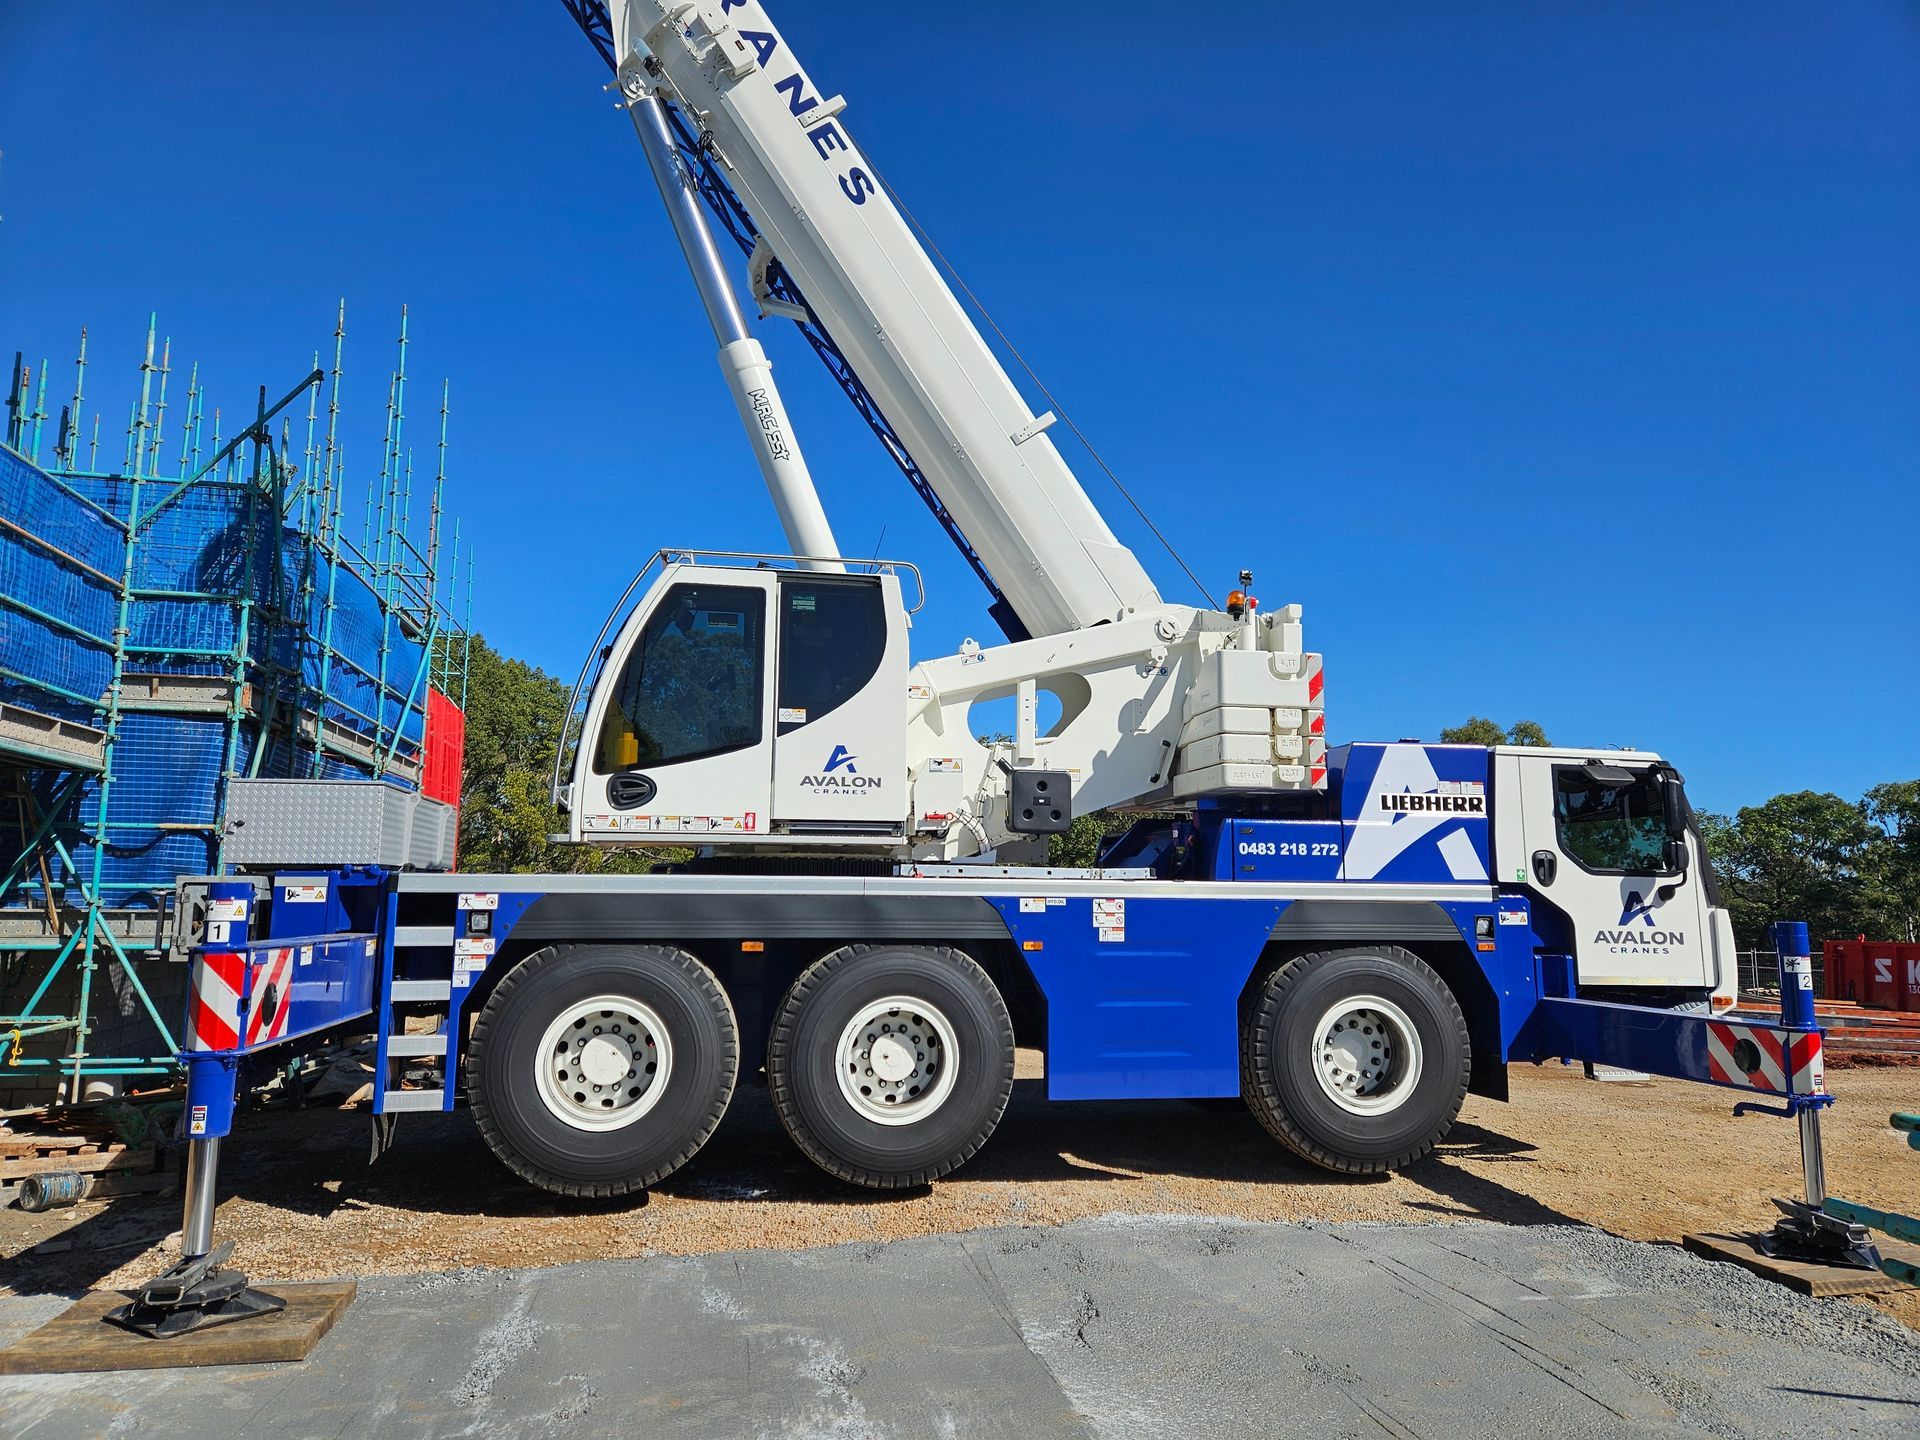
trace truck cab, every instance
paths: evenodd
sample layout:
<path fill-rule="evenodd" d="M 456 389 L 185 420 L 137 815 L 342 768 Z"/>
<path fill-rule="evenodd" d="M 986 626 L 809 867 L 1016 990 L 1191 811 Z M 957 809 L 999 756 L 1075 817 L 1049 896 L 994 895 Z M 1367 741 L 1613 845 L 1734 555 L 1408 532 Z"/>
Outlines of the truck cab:
<path fill-rule="evenodd" d="M 1663 998 L 1712 996 L 1714 1009 L 1731 1007 L 1738 980 L 1731 926 L 1681 776 L 1674 767 L 1651 752 L 1504 746 L 1491 751 L 1495 880 L 1503 891 L 1523 891 L 1529 899 L 1534 929 L 1546 949 L 1573 957 L 1575 982 L 1583 990 L 1638 991 Z"/>

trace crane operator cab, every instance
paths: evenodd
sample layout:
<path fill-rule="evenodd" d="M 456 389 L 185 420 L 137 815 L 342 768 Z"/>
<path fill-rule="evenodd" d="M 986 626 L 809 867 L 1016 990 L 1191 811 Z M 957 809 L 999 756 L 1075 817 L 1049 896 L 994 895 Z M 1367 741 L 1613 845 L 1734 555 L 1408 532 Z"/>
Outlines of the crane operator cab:
<path fill-rule="evenodd" d="M 575 839 L 692 844 L 778 838 L 784 843 L 899 844 L 905 833 L 907 809 L 904 708 L 908 663 L 907 624 L 899 576 L 888 568 L 865 574 L 699 565 L 669 562 L 606 649 L 584 716 L 569 805 Z"/>

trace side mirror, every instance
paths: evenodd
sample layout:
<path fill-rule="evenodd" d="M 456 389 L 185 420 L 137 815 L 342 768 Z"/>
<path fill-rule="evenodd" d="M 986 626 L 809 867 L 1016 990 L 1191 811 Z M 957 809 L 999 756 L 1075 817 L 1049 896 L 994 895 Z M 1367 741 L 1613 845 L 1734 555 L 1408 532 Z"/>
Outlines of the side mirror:
<path fill-rule="evenodd" d="M 1670 874 L 1683 875 L 1688 871 L 1690 857 L 1689 849 L 1684 836 L 1674 837 L 1670 836 L 1665 843 L 1663 853 L 1664 868 Z"/>
<path fill-rule="evenodd" d="M 1683 839 L 1687 832 L 1687 807 L 1685 799 L 1683 778 L 1671 766 L 1659 765 L 1653 772 L 1660 787 L 1666 830 L 1670 839 Z"/>

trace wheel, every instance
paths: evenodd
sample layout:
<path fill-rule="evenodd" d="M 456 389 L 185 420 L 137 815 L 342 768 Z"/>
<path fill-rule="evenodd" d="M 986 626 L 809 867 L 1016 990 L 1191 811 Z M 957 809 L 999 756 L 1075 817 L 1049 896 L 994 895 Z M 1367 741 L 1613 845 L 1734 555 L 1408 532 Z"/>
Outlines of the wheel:
<path fill-rule="evenodd" d="M 660 945 L 547 948 L 526 958 L 502 979 L 481 1011 L 472 1035 L 468 1060 L 470 1105 L 481 1133 L 494 1153 L 513 1171 L 541 1188 L 576 1197 L 615 1197 L 654 1184 L 687 1162 L 709 1138 L 727 1108 L 737 1077 L 740 1046 L 731 1003 L 709 970 L 687 952 Z"/>
<path fill-rule="evenodd" d="M 886 1190 L 924 1184 L 952 1171 L 972 1156 L 995 1130 L 1011 1095 L 1015 1046 L 1008 1010 L 992 980 L 970 957 L 950 948 L 848 946 L 808 967 L 788 990 L 775 1016 L 766 1060 L 771 1093 L 781 1121 L 802 1152 L 828 1172 L 853 1183 Z"/>
<path fill-rule="evenodd" d="M 1418 957 L 1398 946 L 1365 946 L 1302 956 L 1280 967 L 1265 981 L 1244 1024 L 1242 1046 L 1243 1091 L 1254 1114 L 1277 1139 L 1308 1160 L 1342 1173 L 1369 1174 L 1399 1168 L 1427 1154 L 1452 1125 L 1465 1096 L 1470 1070 L 1470 1040 L 1464 1016 L 1446 983 Z"/>

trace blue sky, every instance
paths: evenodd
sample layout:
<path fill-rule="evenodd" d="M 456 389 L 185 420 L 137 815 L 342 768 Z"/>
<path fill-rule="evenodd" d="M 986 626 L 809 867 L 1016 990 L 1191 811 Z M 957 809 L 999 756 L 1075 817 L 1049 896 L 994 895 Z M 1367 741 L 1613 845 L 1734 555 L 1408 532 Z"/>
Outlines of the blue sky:
<path fill-rule="evenodd" d="M 1266 604 L 1304 603 L 1311 646 L 1326 652 L 1334 738 L 1426 737 L 1471 712 L 1539 719 L 1557 740 L 1658 747 L 1688 772 L 1697 803 L 1723 810 L 1793 788 L 1859 790 L 1920 772 L 1920 499 L 1920 11 L 1897 3 L 1263 4 L 1199 30 L 1169 30 L 1164 7 L 1118 3 L 919 5 L 786 1 L 772 10 L 821 87 L 848 96 L 847 126 L 1215 593 L 1244 565 Z M 568 676 L 628 574 L 660 543 L 775 549 L 780 540 L 631 131 L 599 91 L 605 72 L 557 4 L 114 4 L 0 7 L 0 348 L 49 356 L 59 395 L 79 324 L 92 329 L 94 391 L 122 416 L 150 308 L 231 413 L 299 378 L 348 298 L 348 483 L 369 478 L 401 302 L 412 308 L 413 434 L 425 467 L 437 380 L 452 381 L 451 500 L 479 554 L 474 623 L 498 647 Z M 993 631 L 972 578 L 789 327 L 761 326 L 843 547 L 917 559 L 933 590 L 915 640 L 922 656 Z M 1171 596 L 1185 583 L 1090 463 L 1066 448 L 1085 485 Z"/>

